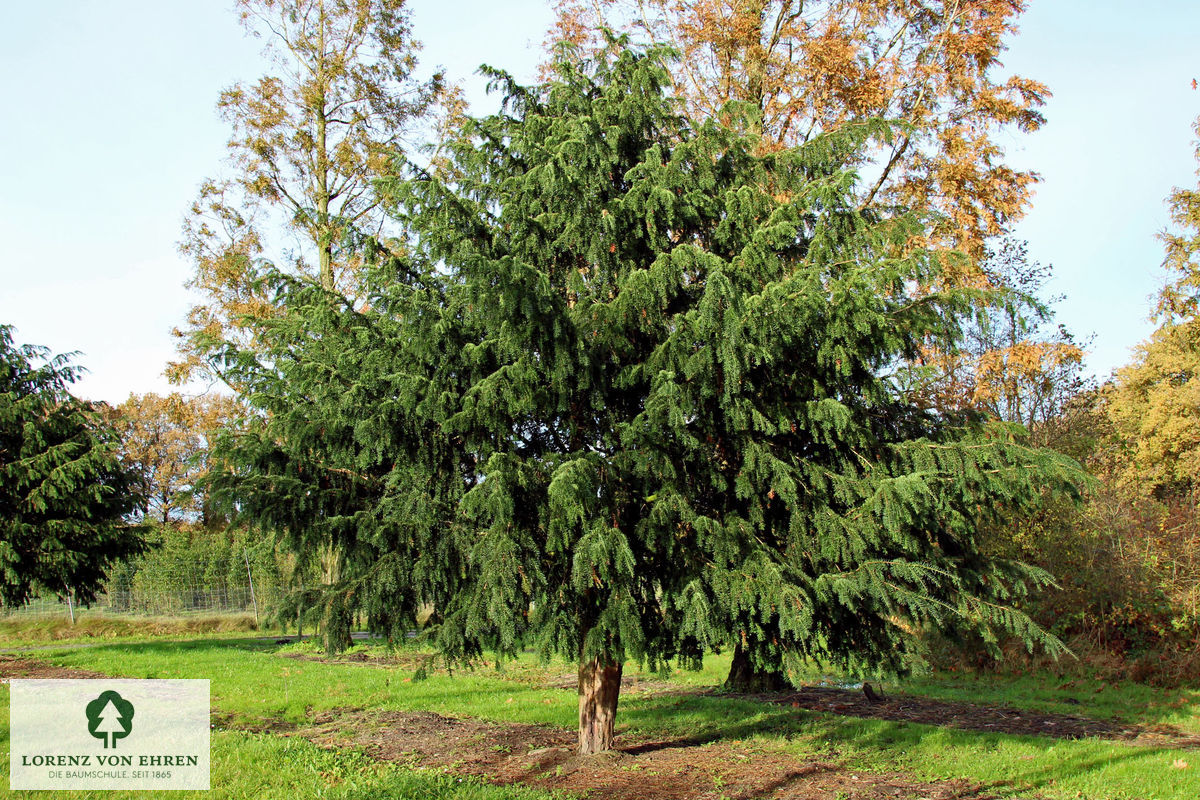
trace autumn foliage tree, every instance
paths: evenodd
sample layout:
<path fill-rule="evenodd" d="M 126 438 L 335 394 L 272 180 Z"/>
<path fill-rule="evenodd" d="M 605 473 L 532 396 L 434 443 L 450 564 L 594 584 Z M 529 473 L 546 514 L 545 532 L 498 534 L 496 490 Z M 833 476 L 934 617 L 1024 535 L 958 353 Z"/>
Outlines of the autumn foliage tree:
<path fill-rule="evenodd" d="M 1054 323 L 1053 298 L 1043 297 L 1051 272 L 1050 267 L 1029 259 L 1027 244 L 1007 236 L 988 246 L 981 270 L 988 286 L 998 287 L 964 324 L 962 340 L 951 350 L 928 346 L 908 374 L 912 393 L 933 407 L 946 410 L 972 409 L 991 418 L 1024 425 L 1043 445 L 1055 438 L 1056 425 L 1069 412 L 1076 396 L 1090 388 L 1082 373 L 1083 347 L 1063 325 Z"/>
<path fill-rule="evenodd" d="M 1185 494 L 1200 488 L 1200 190 L 1175 188 L 1168 199 L 1175 228 L 1160 235 L 1166 251 L 1163 265 L 1169 278 L 1159 295 L 1155 313 L 1161 325 L 1148 341 L 1139 346 L 1134 362 L 1119 371 L 1108 396 L 1107 409 L 1128 457 L 1128 469 L 1145 488 L 1160 495 Z M 1195 153 L 1200 165 L 1200 140 Z M 1200 119 L 1194 128 L 1200 137 Z"/>
<path fill-rule="evenodd" d="M 440 75 L 423 82 L 414 77 L 417 43 L 412 37 L 405 0 L 237 0 L 241 22 L 252 35 L 265 37 L 273 71 L 255 82 L 233 86 L 222 93 L 217 108 L 231 127 L 227 176 L 206 180 L 185 220 L 181 248 L 195 266 L 191 283 L 203 300 L 190 311 L 187 325 L 179 331 L 181 359 L 169 372 L 179 379 L 205 364 L 204 352 L 231 337 L 253 343 L 253 321 L 273 314 L 273 300 L 256 289 L 256 280 L 267 263 L 294 274 L 311 276 L 327 289 L 354 296 L 361 292 L 361 263 L 352 244 L 356 237 L 379 234 L 385 221 L 371 184 L 403 148 L 404 138 L 429 107 L 441 84 Z"/>
<path fill-rule="evenodd" d="M 1094 404 L 1095 428 L 1100 434 L 1089 460 L 1102 481 L 1078 527 L 1079 541 L 1094 543 L 1100 555 L 1095 564 L 1077 571 L 1090 584 L 1082 588 L 1086 602 L 1080 602 L 1074 612 L 1089 617 L 1084 631 L 1110 650 L 1154 649 L 1158 652 L 1144 663 L 1143 672 L 1172 682 L 1196 674 L 1200 624 L 1200 529 L 1197 513 L 1200 496 L 1200 189 L 1176 188 L 1168 197 L 1173 227 L 1161 234 L 1167 280 L 1157 299 L 1155 315 L 1160 327 L 1135 349 L 1134 357 L 1098 394 Z M 1200 141 L 1195 155 L 1200 166 Z M 1200 138 L 1200 120 L 1194 129 Z"/>
<path fill-rule="evenodd" d="M 601 28 L 610 27 L 674 47 L 682 56 L 672 69 L 674 91 L 685 100 L 688 115 L 697 120 L 717 117 L 730 99 L 748 103 L 760 111 L 756 127 L 766 148 L 796 145 L 820 135 L 876 117 L 905 123 L 860 156 L 868 179 L 856 189 L 859 204 L 879 207 L 930 208 L 941 213 L 930 237 L 980 258 L 986 240 L 1002 233 L 1026 210 L 1037 175 L 1007 166 L 998 134 L 1007 130 L 1033 131 L 1045 121 L 1039 109 L 1048 93 L 1046 86 L 1025 77 L 999 75 L 1002 54 L 1025 4 L 1016 0 L 611 0 L 557 0 L 558 20 L 552 36 L 601 47 Z M 944 278 L 963 280 L 974 276 L 949 272 Z"/>
<path fill-rule="evenodd" d="M 209 507 L 198 485 L 208 468 L 208 452 L 217 433 L 235 417 L 239 405 L 233 398 L 216 394 L 194 397 L 173 393 L 164 397 L 153 393 L 132 395 L 123 403 L 109 411 L 110 422 L 120 436 L 121 460 L 139 476 L 143 501 L 141 513 L 144 518 L 156 520 L 163 524 L 190 519 L 205 521 Z"/>

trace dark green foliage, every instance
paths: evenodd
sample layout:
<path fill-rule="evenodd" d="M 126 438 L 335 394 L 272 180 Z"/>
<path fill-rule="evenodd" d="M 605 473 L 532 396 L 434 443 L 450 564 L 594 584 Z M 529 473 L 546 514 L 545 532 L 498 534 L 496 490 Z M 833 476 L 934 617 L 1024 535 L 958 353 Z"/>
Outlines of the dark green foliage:
<path fill-rule="evenodd" d="M 278 313 L 257 331 L 265 355 L 227 349 L 216 354 L 220 370 L 248 391 L 245 400 L 259 411 L 220 441 L 209 483 L 216 497 L 260 529 L 278 533 L 297 557 L 290 596 L 284 598 L 282 622 L 310 616 L 318 608 L 333 651 L 346 647 L 350 612 L 364 611 L 372 628 L 401 636 L 428 605 L 445 606 L 450 577 L 465 571 L 452 539 L 442 534 L 462 488 L 462 473 L 443 433 L 418 410 L 429 401 L 427 376 L 439 354 L 422 348 L 438 320 L 422 311 L 438 305 L 439 288 L 424 275 L 389 275 L 390 294 L 375 299 L 371 311 L 355 310 L 348 301 L 313 284 L 272 275 Z"/>
<path fill-rule="evenodd" d="M 977 297 L 961 290 L 927 293 L 939 264 L 909 243 L 925 232 L 925 220 L 902 212 L 881 220 L 856 208 L 852 165 L 869 138 L 890 135 L 883 125 L 863 125 L 799 148 L 763 155 L 733 106 L 729 125 L 688 126 L 666 97 L 662 53 L 641 55 L 616 47 L 600 63 L 559 62 L 557 81 L 536 90 L 507 85 L 510 113 L 477 121 L 452 154 L 454 183 L 427 177 L 393 187 L 430 263 L 440 264 L 448 285 L 442 313 L 462 349 L 430 378 L 448 406 L 439 417 L 477 463 L 459 507 L 458 536 L 472 574 L 445 608 L 442 646 L 468 654 L 484 646 L 506 653 L 530 644 L 544 652 L 613 660 L 699 659 L 708 648 L 741 641 L 758 664 L 789 656 L 892 669 L 904 668 L 915 631 L 925 626 L 1008 632 L 1052 648 L 1059 646 L 1006 604 L 1046 573 L 986 558 L 975 544 L 979 524 L 1037 504 L 1047 490 L 1073 491 L 1079 468 L 1070 460 L 1024 446 L 1016 428 L 969 426 L 907 404 L 890 371 L 931 340 L 950 346 Z"/>
<path fill-rule="evenodd" d="M 69 356 L 49 356 L 45 348 L 13 345 L 11 326 L 0 325 L 0 602 L 8 606 L 20 605 L 42 590 L 65 596 L 72 593 L 80 604 L 92 601 L 110 566 L 145 549 L 138 528 L 125 524 L 125 517 L 138 507 L 137 478 L 119 462 L 117 436 L 93 405 L 73 397 L 68 390 L 80 369 L 69 364 Z"/>
<path fill-rule="evenodd" d="M 390 198 L 413 234 L 413 256 L 378 272 L 371 307 L 361 310 L 314 286 L 278 277 L 279 315 L 261 326 L 262 357 L 226 351 L 222 363 L 265 414 L 225 450 L 230 466 L 217 482 L 257 524 L 283 531 L 302 553 L 335 547 L 352 567 L 334 588 L 347 608 L 365 609 L 374 627 L 393 631 L 431 604 L 442 651 L 466 659 L 488 650 L 510 656 L 525 647 L 587 661 L 697 662 L 709 649 L 741 642 L 757 665 L 808 657 L 857 666 L 903 669 L 917 631 L 926 626 L 1012 634 L 1053 648 L 1058 645 L 1007 604 L 1046 573 L 985 557 L 975 542 L 980 523 L 1036 504 L 1047 491 L 1074 492 L 1075 463 L 1025 446 L 1015 428 L 971 425 L 908 404 L 892 375 L 929 340 L 950 347 L 977 296 L 959 289 L 929 294 L 939 264 L 915 245 L 928 221 L 901 211 L 883 220 L 856 207 L 854 164 L 871 139 L 891 136 L 883 124 L 856 125 L 797 149 L 760 154 L 747 108 L 730 106 L 727 125 L 693 126 L 676 113 L 661 52 L 639 54 L 616 45 L 595 64 L 563 58 L 552 83 L 525 89 L 494 72 L 507 94 L 506 113 L 473 122 L 449 151 L 446 172 L 390 182 Z"/>

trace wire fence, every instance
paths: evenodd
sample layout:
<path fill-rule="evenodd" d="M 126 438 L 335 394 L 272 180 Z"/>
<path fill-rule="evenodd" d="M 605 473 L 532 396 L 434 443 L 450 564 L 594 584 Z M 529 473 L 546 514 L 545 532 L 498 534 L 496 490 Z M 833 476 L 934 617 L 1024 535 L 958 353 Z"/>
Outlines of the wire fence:
<path fill-rule="evenodd" d="M 171 569 L 164 569 L 159 565 L 139 564 L 123 565 L 113 572 L 93 602 L 86 607 L 87 614 L 165 617 L 242 613 L 254 614 L 256 618 L 268 616 L 280 600 L 281 589 L 278 570 L 256 564 L 244 557 L 218 564 L 211 560 L 196 560 L 189 563 L 174 563 Z M 72 597 L 45 596 L 36 598 L 19 607 L 0 607 L 0 617 L 61 615 L 71 617 L 84 610 Z"/>
<path fill-rule="evenodd" d="M 249 586 L 211 585 L 191 587 L 179 590 L 143 591 L 124 589 L 102 592 L 87 608 L 88 612 L 112 615 L 147 616 L 167 616 L 220 613 L 256 613 L 261 607 L 262 602 Z M 16 608 L 7 608 L 0 612 L 3 616 L 34 616 L 69 615 L 83 609 L 79 605 L 65 598 L 50 598 L 42 597 Z"/>

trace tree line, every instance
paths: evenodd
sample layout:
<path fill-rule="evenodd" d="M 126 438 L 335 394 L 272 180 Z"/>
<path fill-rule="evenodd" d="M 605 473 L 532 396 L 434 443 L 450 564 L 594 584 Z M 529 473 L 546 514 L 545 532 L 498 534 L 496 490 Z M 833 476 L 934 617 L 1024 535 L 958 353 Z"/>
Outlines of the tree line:
<path fill-rule="evenodd" d="M 1046 88 L 1031 79 L 994 77 L 1021 5 L 1003 1 L 831 0 L 821 3 L 562 3 L 540 82 L 523 86 L 500 69 L 484 68 L 502 102 L 496 114 L 472 118 L 445 75 L 417 79 L 416 50 L 403 1 L 337 3 L 240 1 L 244 23 L 269 39 L 278 72 L 224 93 L 219 104 L 233 130 L 225 175 L 205 181 L 183 229 L 201 300 L 182 327 L 175 375 L 219 378 L 233 398 L 138 397 L 104 414 L 68 396 L 69 368 L 50 360 L 42 385 L 28 378 L 36 352 L 6 344 L 7 398 L 42 397 L 18 429 L 52 408 L 72 409 L 116 478 L 92 492 L 109 510 L 91 520 L 93 574 L 34 571 L 36 546 L 6 549 L 4 603 L 21 603 L 33 588 L 75 592 L 145 545 L 130 521 L 231 523 L 277 543 L 310 571 L 294 607 L 319 615 L 328 649 L 345 648 L 352 618 L 395 637 L 422 621 L 429 640 L 452 662 L 532 650 L 578 662 L 582 753 L 610 748 L 624 664 L 696 666 L 712 650 L 733 651 L 732 687 L 781 686 L 812 660 L 864 674 L 903 674 L 948 641 L 997 658 L 1013 644 L 1053 656 L 1086 642 L 1112 652 L 1193 652 L 1199 629 L 1194 513 L 1196 455 L 1195 332 L 1200 194 L 1178 189 L 1170 198 L 1177 233 L 1163 234 L 1172 281 L 1158 299 L 1159 330 L 1113 379 L 1098 387 L 1082 377 L 1083 343 L 1055 323 L 1045 268 L 1006 233 L 1027 208 L 1035 175 L 1005 165 L 1000 132 L 1037 129 Z M 51 449 L 14 433 L 3 457 L 11 520 L 34 511 Z M 35 543 L 45 519 L 30 517 L 13 540 Z"/>

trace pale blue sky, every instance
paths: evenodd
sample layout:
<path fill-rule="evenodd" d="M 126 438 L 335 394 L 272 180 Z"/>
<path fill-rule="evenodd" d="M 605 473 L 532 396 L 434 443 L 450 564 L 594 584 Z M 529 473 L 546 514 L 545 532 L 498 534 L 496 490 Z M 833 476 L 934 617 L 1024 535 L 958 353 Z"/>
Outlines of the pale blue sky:
<path fill-rule="evenodd" d="M 260 42 L 246 37 L 225 0 L 110 0 L 104 3 L 76 2 L 9 4 L 0 34 L 0 94 L 8 121 L 0 130 L 0 322 L 17 326 L 16 341 L 46 345 L 55 351 L 78 350 L 90 373 L 76 388 L 84 396 L 118 403 L 132 392 L 170 391 L 160 372 L 174 350 L 169 330 L 182 320 L 191 300 L 183 286 L 190 268 L 176 251 L 182 217 L 203 177 L 217 173 L 228 133 L 213 111 L 218 91 L 238 80 L 252 80 L 261 73 Z M 1087 366 L 1101 376 L 1128 360 L 1129 348 L 1150 332 L 1148 298 L 1161 282 L 1161 248 L 1153 236 L 1168 223 L 1164 198 L 1174 185 L 1195 186 L 1191 123 L 1200 112 L 1200 94 L 1189 87 L 1200 70 L 1193 51 L 1200 26 L 1200 3 L 1183 0 L 1129 3 L 1034 0 L 1005 59 L 1007 69 L 1047 83 L 1055 94 L 1044 111 L 1050 122 L 1037 134 L 1006 137 L 1011 164 L 1043 174 L 1031 212 L 1018 229 L 1035 259 L 1055 265 L 1054 291 L 1067 295 L 1058 317 L 1078 334 L 1097 334 Z M 484 61 L 531 80 L 550 13 L 542 0 L 441 3 L 413 0 L 414 30 L 424 44 L 423 69 L 445 66 L 451 76 L 470 81 L 470 97 L 483 101 L 481 82 L 470 73 Z"/>

